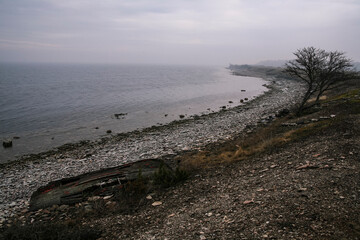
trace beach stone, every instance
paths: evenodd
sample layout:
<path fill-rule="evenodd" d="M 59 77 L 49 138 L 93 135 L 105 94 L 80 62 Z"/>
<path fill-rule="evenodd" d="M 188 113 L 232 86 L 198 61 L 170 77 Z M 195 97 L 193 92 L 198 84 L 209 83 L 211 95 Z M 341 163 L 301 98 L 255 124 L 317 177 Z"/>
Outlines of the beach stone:
<path fill-rule="evenodd" d="M 0 169 L 2 180 L 0 184 L 0 204 L 0 211 L 6 219 L 17 210 L 7 207 L 11 202 L 29 199 L 34 191 L 54 180 L 76 176 L 80 174 L 105 168 L 113 167 L 139 160 L 139 156 L 143 154 L 147 158 L 177 154 L 185 148 L 192 150 L 200 149 L 208 144 L 214 143 L 236 135 L 245 130 L 247 125 L 256 127 L 259 116 L 269 116 L 284 108 L 288 107 L 300 101 L 304 89 L 297 81 L 277 80 L 272 86 L 273 90 L 250 102 L 243 106 L 223 111 L 217 111 L 205 116 L 198 120 L 189 120 L 159 128 L 149 128 L 115 136 L 102 138 L 85 144 L 73 151 L 73 146 L 67 150 L 63 148 L 50 155 L 36 155 L 31 163 L 23 163 L 16 165 L 10 165 Z M 281 90 L 287 88 L 286 92 Z"/>
<path fill-rule="evenodd" d="M 115 118 L 120 119 L 124 119 L 127 114 L 128 113 L 116 113 L 118 114 L 114 114 Z"/>
<path fill-rule="evenodd" d="M 84 208 L 85 212 L 88 213 L 89 213 L 93 211 L 93 207 L 90 205 L 86 205 Z"/>
<path fill-rule="evenodd" d="M 156 202 L 152 203 L 152 206 L 158 206 L 162 205 L 162 202 L 160 201 L 154 201 Z"/>
<path fill-rule="evenodd" d="M 57 209 L 60 211 L 64 211 L 68 209 L 70 207 L 67 205 L 62 205 Z"/>
<path fill-rule="evenodd" d="M 109 195 L 111 196 L 106 196 L 102 198 L 105 200 L 107 200 L 113 197 L 113 195 Z"/>
<path fill-rule="evenodd" d="M 11 140 L 4 140 L 3 143 L 3 147 L 5 148 L 9 148 L 13 146 L 11 145 L 13 145 Z"/>
<path fill-rule="evenodd" d="M 289 109 L 285 108 L 283 109 L 276 113 L 278 114 L 274 115 L 277 117 L 282 117 L 288 115 L 290 113 Z"/>
<path fill-rule="evenodd" d="M 89 197 L 88 200 L 89 201 L 96 201 L 102 198 L 99 196 L 91 196 L 93 197 Z"/>

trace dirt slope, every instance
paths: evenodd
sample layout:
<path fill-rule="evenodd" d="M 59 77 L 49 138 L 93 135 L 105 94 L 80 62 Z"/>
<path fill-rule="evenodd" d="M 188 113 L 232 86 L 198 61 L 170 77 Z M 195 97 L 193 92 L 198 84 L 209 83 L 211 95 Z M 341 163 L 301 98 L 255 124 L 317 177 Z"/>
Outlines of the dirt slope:
<path fill-rule="evenodd" d="M 162 193 L 154 193 L 151 200 L 134 214 L 113 216 L 101 219 L 95 222 L 107 230 L 103 239 L 261 239 L 265 238 L 282 239 L 360 239 L 360 145 L 359 90 L 324 103 L 323 109 L 299 118 L 287 119 L 291 122 L 311 122 L 294 128 L 298 129 L 291 141 L 240 161 L 211 167 L 202 170 L 192 177 L 184 184 L 169 189 Z M 161 201 L 162 205 L 156 206 L 150 205 L 156 201 Z"/>

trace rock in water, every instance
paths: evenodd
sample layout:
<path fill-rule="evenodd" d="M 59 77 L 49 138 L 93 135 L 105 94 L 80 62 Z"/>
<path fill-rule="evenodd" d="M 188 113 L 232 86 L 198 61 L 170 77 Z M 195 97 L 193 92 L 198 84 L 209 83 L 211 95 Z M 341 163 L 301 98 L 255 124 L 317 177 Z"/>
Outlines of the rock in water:
<path fill-rule="evenodd" d="M 119 119 L 124 119 L 127 114 L 128 113 L 117 113 L 113 115 L 116 117 L 114 118 Z"/>
<path fill-rule="evenodd" d="M 4 148 L 8 148 L 12 147 L 12 141 L 10 140 L 7 140 L 3 141 L 3 146 Z"/>

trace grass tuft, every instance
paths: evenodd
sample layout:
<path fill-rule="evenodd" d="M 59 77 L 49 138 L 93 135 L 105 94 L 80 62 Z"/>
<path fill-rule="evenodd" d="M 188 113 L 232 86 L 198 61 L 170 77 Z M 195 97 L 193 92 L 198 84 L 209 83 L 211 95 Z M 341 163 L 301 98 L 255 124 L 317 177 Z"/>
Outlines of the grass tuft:
<path fill-rule="evenodd" d="M 162 164 L 157 172 L 155 172 L 153 176 L 153 180 L 154 184 L 166 188 L 177 184 L 177 183 L 185 181 L 188 177 L 189 176 L 188 172 L 178 167 L 176 168 L 175 172 L 174 172 L 167 167 L 163 164 Z"/>

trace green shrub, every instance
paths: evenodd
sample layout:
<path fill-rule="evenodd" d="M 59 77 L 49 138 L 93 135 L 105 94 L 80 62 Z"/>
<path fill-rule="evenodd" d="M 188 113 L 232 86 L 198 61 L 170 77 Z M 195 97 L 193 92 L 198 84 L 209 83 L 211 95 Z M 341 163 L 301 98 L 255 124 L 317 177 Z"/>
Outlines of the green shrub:
<path fill-rule="evenodd" d="M 157 185 L 164 187 L 169 187 L 174 185 L 180 182 L 184 181 L 188 178 L 189 174 L 185 171 L 178 168 L 176 168 L 175 172 L 174 172 L 163 164 L 159 167 L 159 168 L 157 172 L 154 173 L 153 178 L 154 184 Z"/>
<path fill-rule="evenodd" d="M 145 193 L 148 187 L 148 179 L 144 178 L 143 174 L 142 176 L 142 171 L 140 168 L 138 174 L 137 178 L 133 181 L 131 181 L 127 182 L 124 186 L 124 189 L 125 193 L 132 195 L 133 194 L 141 194 Z"/>

